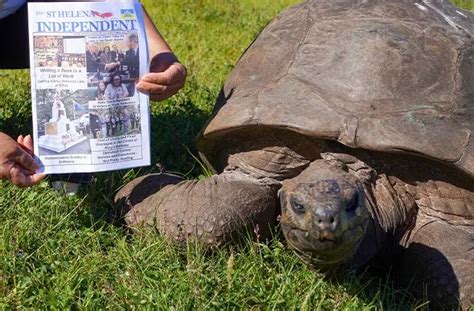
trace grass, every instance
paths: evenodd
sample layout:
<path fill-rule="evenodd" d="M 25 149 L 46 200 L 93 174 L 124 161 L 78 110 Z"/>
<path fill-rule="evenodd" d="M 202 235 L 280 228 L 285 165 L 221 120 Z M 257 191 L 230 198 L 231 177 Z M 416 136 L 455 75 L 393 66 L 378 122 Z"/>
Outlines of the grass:
<path fill-rule="evenodd" d="M 400 297 L 408 303 L 413 300 L 404 293 L 400 294 L 377 278 L 362 278 L 349 275 L 343 282 L 333 283 L 323 280 L 319 274 L 310 271 L 296 259 L 286 247 L 276 240 L 270 245 L 249 242 L 241 249 L 224 248 L 213 254 L 205 254 L 200 246 L 191 244 L 181 248 L 172 246 L 152 232 L 139 234 L 129 237 L 118 227 L 112 225 L 105 219 L 95 215 L 91 200 L 59 196 L 43 184 L 37 188 L 18 191 L 12 187 L 4 185 L 0 202 L 2 207 L 0 284 L 1 302 L 4 307 L 48 307 L 62 309 L 73 307 L 91 309 L 101 308 L 124 309 L 142 306 L 181 310 L 194 309 L 262 309 L 333 309 L 370 310 L 387 304 L 394 306 Z"/>
<path fill-rule="evenodd" d="M 323 279 L 321 275 L 310 270 L 296 259 L 288 248 L 277 239 L 269 244 L 250 242 L 240 248 L 227 247 L 207 255 L 199 245 L 173 246 L 151 231 L 129 236 L 124 230 L 111 203 L 113 196 L 120 187 L 136 176 L 160 169 L 154 166 L 148 168 L 99 174 L 87 193 L 72 197 L 59 196 L 44 182 L 30 189 L 19 189 L 0 181 L 0 309 L 26 308 L 77 309 L 154 309 L 188 310 L 193 309 L 275 309 L 332 310 L 412 309 L 417 306 L 423 308 L 423 302 L 411 297 L 408 291 L 394 287 L 388 279 L 375 277 L 368 274 L 356 276 L 350 273 L 339 282 Z M 145 0 L 144 3 L 164 36 L 189 70 L 188 84 L 177 96 L 152 106 L 152 149 L 153 161 L 165 165 L 168 171 L 178 171 L 189 177 L 197 177 L 204 172 L 198 161 L 193 158 L 195 137 L 211 112 L 213 102 L 224 80 L 241 54 L 264 25 L 282 9 L 297 0 L 236 0 L 230 1 L 206 0 Z M 31 132 L 29 77 L 27 71 L 0 71 L 0 129 L 13 135 Z M 474 8 L 472 1 L 457 1 L 470 9 Z"/>
<path fill-rule="evenodd" d="M 459 7 L 468 10 L 474 11 L 474 0 L 452 0 L 451 2 L 458 6 Z"/>

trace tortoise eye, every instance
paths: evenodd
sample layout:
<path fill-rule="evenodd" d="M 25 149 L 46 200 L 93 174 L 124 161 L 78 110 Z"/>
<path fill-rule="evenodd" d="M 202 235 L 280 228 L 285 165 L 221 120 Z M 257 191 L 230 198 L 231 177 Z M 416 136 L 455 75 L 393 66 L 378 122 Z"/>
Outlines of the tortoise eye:
<path fill-rule="evenodd" d="M 293 209 L 296 213 L 301 214 L 305 213 L 306 209 L 305 209 L 304 205 L 300 204 L 301 203 L 294 202 L 292 206 L 293 206 Z"/>
<path fill-rule="evenodd" d="M 351 212 L 349 213 L 355 212 L 356 208 L 357 209 L 359 201 L 359 197 L 357 192 L 355 192 L 351 199 L 346 206 L 346 212 Z"/>

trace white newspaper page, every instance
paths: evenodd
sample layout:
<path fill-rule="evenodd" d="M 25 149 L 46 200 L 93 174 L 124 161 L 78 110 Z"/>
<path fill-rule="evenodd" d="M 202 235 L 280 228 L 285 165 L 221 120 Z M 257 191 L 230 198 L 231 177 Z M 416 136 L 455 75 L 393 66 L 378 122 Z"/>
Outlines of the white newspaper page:
<path fill-rule="evenodd" d="M 42 165 L 40 172 L 51 173 L 91 172 L 113 170 L 150 165 L 149 115 L 149 98 L 135 89 L 136 82 L 148 69 L 147 45 L 141 7 L 137 1 L 127 0 L 100 2 L 28 3 L 32 102 L 35 153 Z"/>

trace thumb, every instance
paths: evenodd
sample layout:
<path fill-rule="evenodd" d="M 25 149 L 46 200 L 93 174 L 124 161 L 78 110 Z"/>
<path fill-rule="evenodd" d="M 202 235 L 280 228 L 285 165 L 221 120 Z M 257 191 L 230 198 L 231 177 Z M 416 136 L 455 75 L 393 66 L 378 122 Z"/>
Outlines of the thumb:
<path fill-rule="evenodd" d="M 37 170 L 39 167 L 31 155 L 30 155 L 25 151 L 22 148 L 18 147 L 15 156 L 11 159 L 15 162 L 24 168 L 28 170 L 33 171 Z"/>

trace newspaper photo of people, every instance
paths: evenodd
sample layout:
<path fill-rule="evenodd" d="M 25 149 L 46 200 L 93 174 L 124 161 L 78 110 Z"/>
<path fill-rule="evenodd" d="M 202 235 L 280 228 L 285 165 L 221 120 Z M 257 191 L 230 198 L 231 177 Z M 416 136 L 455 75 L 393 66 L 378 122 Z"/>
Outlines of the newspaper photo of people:
<path fill-rule="evenodd" d="M 53 36 L 34 36 L 35 66 L 40 67 L 51 67 L 74 68 L 81 68 L 85 66 L 85 49 L 84 47 L 85 37 L 75 37 Z"/>
<path fill-rule="evenodd" d="M 103 38 L 97 39 L 91 38 L 86 44 L 87 48 L 86 53 L 86 65 L 88 76 L 88 87 L 97 87 L 97 100 L 107 100 L 118 99 L 128 97 L 133 97 L 135 93 L 135 85 L 139 76 L 139 52 L 138 37 L 137 33 L 129 33 L 122 37 L 111 38 L 105 41 Z"/>
<path fill-rule="evenodd" d="M 90 129 L 92 138 L 96 139 L 126 135 L 140 134 L 140 119 L 139 108 L 132 105 L 131 106 L 100 109 L 90 109 Z"/>

